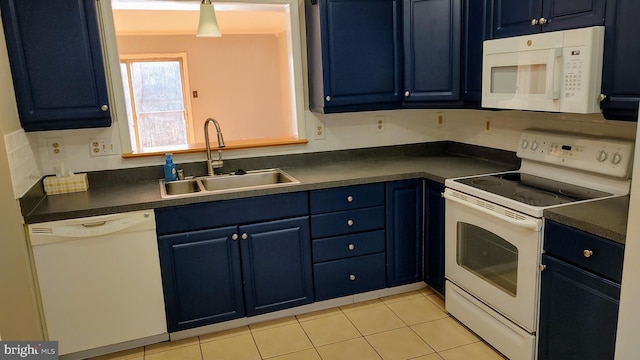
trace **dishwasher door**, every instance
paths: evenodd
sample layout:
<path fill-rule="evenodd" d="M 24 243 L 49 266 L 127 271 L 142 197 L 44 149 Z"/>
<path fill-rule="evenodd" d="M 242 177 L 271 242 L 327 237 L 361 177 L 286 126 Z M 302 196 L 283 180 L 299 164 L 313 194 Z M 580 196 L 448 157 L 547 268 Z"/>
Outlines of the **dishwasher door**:
<path fill-rule="evenodd" d="M 168 339 L 153 210 L 134 212 L 34 224 L 28 226 L 44 316 L 45 328 L 48 340 L 59 341 L 59 351 L 61 355 L 74 354 L 79 358 L 156 342 Z"/>

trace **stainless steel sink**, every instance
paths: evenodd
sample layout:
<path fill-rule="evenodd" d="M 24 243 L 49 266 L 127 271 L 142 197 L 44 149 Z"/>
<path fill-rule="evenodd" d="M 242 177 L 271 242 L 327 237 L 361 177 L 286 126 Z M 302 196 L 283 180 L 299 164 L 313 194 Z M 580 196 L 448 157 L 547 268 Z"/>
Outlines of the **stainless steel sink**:
<path fill-rule="evenodd" d="M 193 196 L 200 196 L 210 194 L 234 192 L 260 189 L 291 185 L 300 183 L 298 180 L 280 169 L 264 169 L 258 170 L 248 171 L 243 175 L 229 174 L 194 178 L 194 179 L 166 182 L 160 180 L 161 194 L 162 198 Z"/>
<path fill-rule="evenodd" d="M 164 197 L 184 195 L 193 194 L 197 194 L 203 190 L 201 184 L 195 179 L 190 179 L 186 180 L 182 180 L 167 182 L 160 180 L 161 196 Z"/>
<path fill-rule="evenodd" d="M 222 175 L 200 179 L 204 188 L 208 191 L 214 191 L 241 188 L 270 187 L 282 184 L 298 183 L 300 182 L 289 175 L 278 169 L 269 169 L 267 170 L 250 171 L 243 175 Z"/>

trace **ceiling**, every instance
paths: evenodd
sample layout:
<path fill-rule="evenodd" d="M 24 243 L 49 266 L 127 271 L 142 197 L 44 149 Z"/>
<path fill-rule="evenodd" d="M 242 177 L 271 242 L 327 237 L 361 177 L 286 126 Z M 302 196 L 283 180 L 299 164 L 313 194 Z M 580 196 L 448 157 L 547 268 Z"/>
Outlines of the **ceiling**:
<path fill-rule="evenodd" d="M 115 0 L 112 2 L 115 27 L 117 35 L 195 35 L 197 29 L 199 17 L 199 2 L 176 1 L 140 0 Z M 224 3 L 215 5 L 216 15 L 221 32 L 225 34 L 278 34 L 287 30 L 289 19 L 288 8 L 283 5 L 249 4 Z"/>

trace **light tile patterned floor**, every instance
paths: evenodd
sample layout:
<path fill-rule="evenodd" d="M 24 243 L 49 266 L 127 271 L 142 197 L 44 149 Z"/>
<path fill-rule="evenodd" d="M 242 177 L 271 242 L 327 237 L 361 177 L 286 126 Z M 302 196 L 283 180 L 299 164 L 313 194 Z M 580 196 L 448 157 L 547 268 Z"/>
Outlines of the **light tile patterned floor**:
<path fill-rule="evenodd" d="M 421 290 L 360 303 L 267 322 L 179 341 L 162 343 L 97 358 L 93 360 L 233 360 L 380 360 L 504 360 L 502 356 L 445 312 L 443 299 L 427 287 Z"/>

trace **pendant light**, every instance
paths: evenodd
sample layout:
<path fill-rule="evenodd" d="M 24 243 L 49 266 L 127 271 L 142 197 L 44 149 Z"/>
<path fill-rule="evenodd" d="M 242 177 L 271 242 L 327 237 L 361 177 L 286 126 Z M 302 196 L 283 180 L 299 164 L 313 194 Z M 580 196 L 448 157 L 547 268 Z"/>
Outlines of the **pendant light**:
<path fill-rule="evenodd" d="M 199 23 L 197 32 L 196 37 L 221 37 L 222 35 L 219 29 L 213 5 L 210 0 L 202 0 L 200 7 Z"/>

